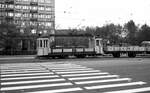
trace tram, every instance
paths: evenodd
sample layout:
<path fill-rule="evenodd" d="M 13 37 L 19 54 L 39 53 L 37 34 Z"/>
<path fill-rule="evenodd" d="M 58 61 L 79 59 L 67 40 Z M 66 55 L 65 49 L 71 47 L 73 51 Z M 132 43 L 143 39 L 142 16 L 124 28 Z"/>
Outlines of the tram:
<path fill-rule="evenodd" d="M 70 56 L 74 56 L 80 58 L 82 58 L 88 56 L 95 56 L 104 54 L 102 40 L 102 38 L 96 37 L 90 37 L 89 42 L 89 46 L 88 48 L 80 47 L 81 48 L 75 47 L 71 48 L 65 47 L 61 47 L 55 48 L 51 47 L 52 42 L 51 41 L 50 37 L 41 37 L 37 39 L 37 57 L 48 57 L 57 58 L 55 57 L 61 58 L 65 58 Z"/>
<path fill-rule="evenodd" d="M 89 39 L 89 46 L 86 48 L 82 47 L 78 48 L 80 47 L 74 47 L 70 48 L 66 47 L 51 47 L 52 42 L 51 37 L 41 37 L 37 39 L 37 57 L 43 57 L 60 58 L 66 58 L 70 56 L 74 56 L 78 58 L 83 58 L 89 56 L 96 56 L 100 55 L 111 54 L 113 57 L 118 58 L 123 54 L 129 55 L 127 56 L 130 57 L 136 57 L 137 54 L 149 54 L 150 52 L 150 46 L 145 45 L 143 46 L 137 46 L 133 45 L 135 46 L 130 45 L 128 46 L 112 45 L 108 45 L 103 42 L 103 39 L 97 36 L 98 37 L 92 36 L 90 36 Z"/>

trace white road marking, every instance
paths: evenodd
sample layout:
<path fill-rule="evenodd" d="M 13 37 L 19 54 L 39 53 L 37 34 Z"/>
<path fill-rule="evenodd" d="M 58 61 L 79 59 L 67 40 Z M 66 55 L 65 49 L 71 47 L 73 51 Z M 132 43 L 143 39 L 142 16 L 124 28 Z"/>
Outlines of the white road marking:
<path fill-rule="evenodd" d="M 68 69 L 56 70 L 51 70 L 54 71 L 58 72 L 69 71 L 81 71 L 90 70 L 94 70 L 90 68 L 82 69 L 84 68 L 80 69 Z"/>
<path fill-rule="evenodd" d="M 84 66 L 72 65 L 60 65 L 54 64 L 56 65 L 44 65 L 47 67 L 53 67 L 51 68 L 58 67 L 82 67 Z"/>
<path fill-rule="evenodd" d="M 33 64 L 29 65 L 22 64 L 20 65 L 15 64 L 17 65 L 12 65 L 11 63 L 11 66 L 5 66 L 5 64 L 2 68 L 2 69 L 6 69 L 13 68 L 11 69 L 20 68 L 41 68 L 41 66 Z"/>
<path fill-rule="evenodd" d="M 107 85 L 101 85 L 93 86 L 83 87 L 86 89 L 90 90 L 97 89 L 110 88 L 118 87 L 129 86 L 140 85 L 147 84 L 145 82 L 140 81 L 138 82 L 125 83 L 117 84 L 113 84 L 109 85 L 111 84 Z"/>
<path fill-rule="evenodd" d="M 47 72 L 43 73 L 34 73 L 28 74 L 30 73 L 22 74 L 12 74 L 8 75 L 10 74 L 6 75 L 1 75 L 1 77 L 5 77 L 16 76 L 28 76 L 41 75 L 50 75 L 55 73 L 52 72 Z"/>
<path fill-rule="evenodd" d="M 72 88 L 60 89 L 53 90 L 41 91 L 31 92 L 27 92 L 30 93 L 61 93 L 68 92 L 79 91 L 83 90 L 83 89 L 76 87 L 78 88 Z"/>
<path fill-rule="evenodd" d="M 143 88 L 131 89 L 123 90 L 115 91 L 107 92 L 103 92 L 106 93 L 132 93 L 145 92 L 150 91 L 150 87 L 145 87 Z"/>
<path fill-rule="evenodd" d="M 45 68 L 39 68 L 35 69 L 31 68 L 33 69 L 29 69 L 25 68 L 27 69 L 23 68 L 18 68 L 20 69 L 14 68 L 16 69 L 13 69 L 1 70 L 3 72 L 10 72 L 17 71 L 15 72 L 20 71 L 36 71 L 45 70 Z"/>
<path fill-rule="evenodd" d="M 81 77 L 69 78 L 69 80 L 81 80 L 90 79 L 94 79 L 107 78 L 118 78 L 120 76 L 118 75 L 107 75 L 105 76 L 95 76 L 85 77 Z"/>
<path fill-rule="evenodd" d="M 100 72 L 100 70 L 91 70 L 89 71 L 74 71 L 62 72 L 55 72 L 58 74 L 65 74 L 78 73 L 82 73 L 95 72 Z"/>
<path fill-rule="evenodd" d="M 17 90 L 28 89 L 38 88 L 51 87 L 61 86 L 65 86 L 74 85 L 72 83 L 68 82 L 64 83 L 60 83 L 52 84 L 45 84 L 35 85 L 21 86 L 7 87 L 2 87 L 1 90 L 2 91 Z"/>
<path fill-rule="evenodd" d="M 32 68 L 35 67 L 33 68 L 42 67 L 40 65 L 30 64 L 31 65 L 21 64 L 17 65 L 19 64 L 11 65 L 13 64 L 9 65 L 3 65 L 3 68 L 21 68 L 19 67 L 28 68 Z"/>
<path fill-rule="evenodd" d="M 70 64 L 50 64 L 44 65 L 46 64 L 42 64 L 40 65 L 51 67 L 84 67 L 80 65 Z"/>
<path fill-rule="evenodd" d="M 114 79 L 102 80 L 97 80 L 87 81 L 75 82 L 75 84 L 86 84 L 97 83 L 101 83 L 112 82 L 125 81 L 130 81 L 132 79 L 128 78 L 121 78 L 119 79 Z"/>
<path fill-rule="evenodd" d="M 25 81 L 21 81 L 7 82 L 1 82 L 1 85 L 10 85 L 23 84 L 35 83 L 39 83 L 50 82 L 63 81 L 65 81 L 65 79 L 47 79 L 45 80 L 31 80 Z"/>
<path fill-rule="evenodd" d="M 10 72 L 1 72 L 1 75 L 8 74 L 19 74 L 23 73 L 21 74 L 26 73 L 34 73 L 39 72 L 37 73 L 45 72 L 49 72 L 49 70 L 44 70 L 46 71 L 42 70 L 44 71 L 37 70 L 39 71 L 22 71 Z"/>
<path fill-rule="evenodd" d="M 72 64 L 68 64 L 64 63 L 66 64 L 40 64 L 42 65 L 52 67 L 66 67 L 70 66 L 71 67 L 76 67 L 74 66 L 78 67 L 76 66 L 81 67 L 81 65 Z"/>
<path fill-rule="evenodd" d="M 1 80 L 18 80 L 22 79 L 20 80 L 27 79 L 36 79 L 49 78 L 55 78 L 60 76 L 57 75 L 53 75 L 49 76 L 36 76 L 24 77 L 19 77 L 9 78 L 11 77 L 7 78 L 1 78 Z"/>
<path fill-rule="evenodd" d="M 88 67 L 48 67 L 53 70 L 55 70 L 59 69 L 57 70 L 62 69 L 62 70 L 65 69 L 63 70 L 68 69 L 86 69 Z"/>
<path fill-rule="evenodd" d="M 53 79 L 48 79 L 51 78 L 60 77 L 57 75 L 51 75 L 55 73 L 51 72 L 47 72 L 50 70 L 47 70 L 38 65 L 32 67 L 32 65 L 36 65 L 34 64 L 30 64 L 26 65 L 22 64 L 19 65 L 15 64 L 17 65 L 4 67 L 1 70 L 1 81 L 2 79 L 1 85 L 14 85 L 25 84 L 29 84 L 38 83 L 36 84 L 38 85 L 27 85 L 3 87 L 0 90 L 0 91 L 17 90 L 27 89 L 42 88 L 49 87 L 64 86 L 68 86 L 73 85 L 72 83 L 68 82 L 64 83 L 46 84 L 38 84 L 39 83 L 53 82 L 62 81 L 67 81 L 63 78 Z M 50 63 L 52 64 L 40 64 L 44 66 L 45 66 L 51 70 L 57 73 L 57 74 L 61 74 L 62 77 L 75 77 L 73 78 L 67 78 L 70 80 L 87 80 L 87 81 L 83 81 L 73 82 L 76 84 L 84 84 L 99 83 L 114 82 L 125 81 L 129 81 L 132 79 L 128 78 L 117 78 L 120 76 L 116 75 L 109 75 L 109 73 L 105 72 L 100 72 L 100 70 L 94 70 L 91 68 L 84 67 L 79 65 L 71 64 L 56 64 Z M 88 90 L 97 89 L 109 88 L 120 87 L 128 86 L 141 85 L 146 84 L 146 82 L 139 81 L 139 82 L 122 83 L 118 84 L 97 85 L 95 86 L 85 86 L 84 88 Z M 60 93 L 76 91 L 83 90 L 82 88 L 77 87 L 75 88 L 67 88 L 63 89 L 47 90 L 43 91 L 29 92 L 32 93 Z M 141 92 L 150 91 L 150 87 L 144 87 L 146 88 L 142 88 L 130 89 L 122 90 L 106 92 L 104 93 L 130 93 Z M 86 79 L 98 79 L 100 78 L 112 78 L 114 79 L 100 80 L 91 80 L 89 81 Z M 18 81 L 3 82 L 3 80 L 20 80 Z M 41 79 L 43 80 L 32 80 L 22 81 L 25 79 Z M 19 76 L 20 77 L 15 77 L 15 76 Z M 28 76 L 29 77 L 24 77 L 24 76 Z M 38 76 L 33 76 L 36 75 Z M 96 76 L 91 76 L 94 75 Z M 42 79 L 43 77 L 44 79 Z M 41 76 L 42 75 L 44 76 Z M 83 77 L 80 77 L 81 76 Z M 85 77 L 86 76 L 88 77 Z"/>
<path fill-rule="evenodd" d="M 104 72 L 99 73 L 101 72 L 97 73 L 88 73 L 84 74 L 86 73 L 80 74 L 72 74 L 62 75 L 60 76 L 67 77 L 73 77 L 80 76 L 84 76 L 97 75 L 108 75 L 110 73 Z"/>

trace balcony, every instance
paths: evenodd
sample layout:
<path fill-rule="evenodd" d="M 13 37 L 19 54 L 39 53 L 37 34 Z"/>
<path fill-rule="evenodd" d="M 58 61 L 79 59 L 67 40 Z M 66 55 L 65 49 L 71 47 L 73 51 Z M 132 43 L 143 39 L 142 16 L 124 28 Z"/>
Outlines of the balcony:
<path fill-rule="evenodd" d="M 14 4 L 14 0 L 5 0 L 5 3 L 8 4 Z"/>
<path fill-rule="evenodd" d="M 30 13 L 38 13 L 38 10 L 30 10 Z"/>
<path fill-rule="evenodd" d="M 14 9 L 10 8 L 6 8 L 5 11 L 6 12 L 14 12 Z"/>
<path fill-rule="evenodd" d="M 30 18 L 30 21 L 38 21 L 38 19 L 36 18 Z"/>
<path fill-rule="evenodd" d="M 30 2 L 31 7 L 32 5 L 37 6 L 38 6 L 38 2 Z"/>
<path fill-rule="evenodd" d="M 5 19 L 7 22 L 13 22 L 13 19 L 15 18 L 8 16 L 6 16 Z"/>

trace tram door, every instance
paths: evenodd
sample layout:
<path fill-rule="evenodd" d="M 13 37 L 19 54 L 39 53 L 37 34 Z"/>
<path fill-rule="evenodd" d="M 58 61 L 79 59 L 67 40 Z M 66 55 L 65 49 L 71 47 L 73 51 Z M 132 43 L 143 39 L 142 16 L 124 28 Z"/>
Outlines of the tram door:
<path fill-rule="evenodd" d="M 100 38 L 96 38 L 95 41 L 95 50 L 97 54 L 103 54 L 104 52 L 103 53 L 103 48 L 102 39 Z"/>
<path fill-rule="evenodd" d="M 37 41 L 37 55 L 39 56 L 43 56 L 48 55 L 49 51 L 49 39 L 47 38 L 39 38 Z"/>

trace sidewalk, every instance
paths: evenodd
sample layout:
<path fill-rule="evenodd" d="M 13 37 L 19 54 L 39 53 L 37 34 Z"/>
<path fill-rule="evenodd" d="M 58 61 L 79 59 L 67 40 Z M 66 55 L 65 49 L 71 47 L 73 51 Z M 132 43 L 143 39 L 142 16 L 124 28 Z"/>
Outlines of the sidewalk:
<path fill-rule="evenodd" d="M 0 60 L 9 59 L 33 59 L 37 56 L 35 55 L 0 55 Z"/>

